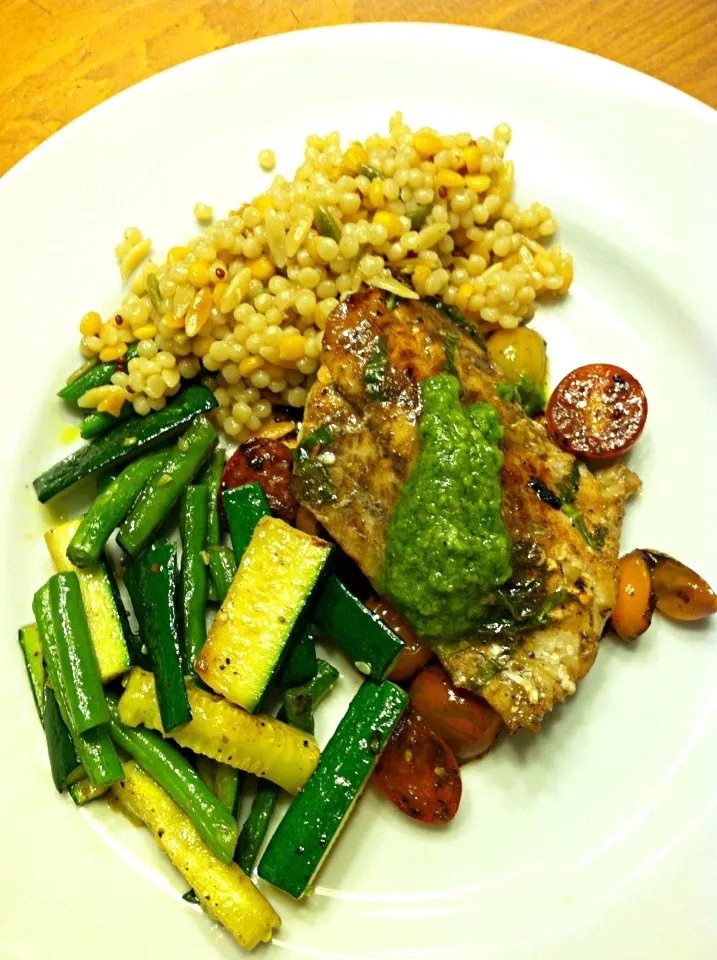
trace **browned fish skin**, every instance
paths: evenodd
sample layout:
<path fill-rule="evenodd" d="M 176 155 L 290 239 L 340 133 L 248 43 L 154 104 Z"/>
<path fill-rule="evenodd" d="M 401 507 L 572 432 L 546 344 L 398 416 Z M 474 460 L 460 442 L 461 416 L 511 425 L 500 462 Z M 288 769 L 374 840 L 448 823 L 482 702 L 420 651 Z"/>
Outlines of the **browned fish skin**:
<path fill-rule="evenodd" d="M 625 500 L 641 487 L 638 478 L 619 462 L 593 474 L 582 464 L 576 505 L 590 530 L 600 523 L 608 531 L 602 550 L 593 550 L 564 513 L 540 499 L 529 483 L 537 479 L 553 492 L 569 478 L 575 459 L 557 448 L 542 425 L 527 418 L 519 407 L 496 396 L 495 386 L 503 381 L 480 346 L 439 311 L 424 303 L 404 302 L 391 312 L 386 309 L 382 293 L 372 290 L 347 300 L 330 316 L 325 332 L 320 376 L 309 395 L 301 437 L 327 425 L 334 435 L 328 471 L 339 498 L 331 504 L 306 503 L 340 545 L 376 584 L 382 567 L 389 521 L 418 450 L 417 426 L 421 411 L 419 382 L 446 369 L 445 335 L 459 338 L 453 359 L 462 380 L 466 403 L 487 402 L 496 407 L 504 427 L 503 506 L 504 520 L 513 539 L 535 543 L 548 594 L 565 590 L 573 599 L 556 607 L 547 626 L 526 632 L 517 651 L 497 636 L 494 642 L 439 646 L 439 657 L 456 684 L 483 695 L 512 731 L 520 727 L 537 730 L 543 715 L 573 692 L 594 661 L 603 627 L 616 601 L 617 559 Z M 387 400 L 378 403 L 365 393 L 364 372 L 378 335 L 388 335 Z"/>

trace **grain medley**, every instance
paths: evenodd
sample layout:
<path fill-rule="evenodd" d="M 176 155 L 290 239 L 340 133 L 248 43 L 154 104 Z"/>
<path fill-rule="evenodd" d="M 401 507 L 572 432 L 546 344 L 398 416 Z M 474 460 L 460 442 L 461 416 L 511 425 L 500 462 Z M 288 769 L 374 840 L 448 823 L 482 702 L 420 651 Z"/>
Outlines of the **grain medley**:
<path fill-rule="evenodd" d="M 307 137 L 304 161 L 291 181 L 277 174 L 266 192 L 212 223 L 212 208 L 198 203 L 194 209 L 199 222 L 208 222 L 203 234 L 171 249 L 160 266 L 147 259 L 152 244 L 136 227 L 128 228 L 116 251 L 123 279 L 130 279 L 131 290 L 118 310 L 105 320 L 91 311 L 80 322 L 83 356 L 105 362 L 122 359 L 131 343 L 138 341 L 137 355 L 106 384 L 88 391 L 80 400 L 81 407 L 118 414 L 131 403 L 139 416 L 162 408 L 183 382 L 203 372 L 220 405 L 215 416 L 227 435 L 240 442 L 257 433 L 272 417 L 274 404 L 302 408 L 318 367 L 325 320 L 340 301 L 366 283 L 407 298 L 437 296 L 482 328 L 514 327 L 532 316 L 537 298 L 566 293 L 572 280 L 572 258 L 557 245 L 546 246 L 558 226 L 549 209 L 536 202 L 522 211 L 511 198 L 515 167 L 504 156 L 511 137 L 510 126 L 499 124 L 491 140 L 466 133 L 445 136 L 425 127 L 414 132 L 397 112 L 390 120 L 388 136 L 372 135 L 343 149 L 338 133 Z M 262 151 L 260 162 L 264 170 L 273 167 L 272 151 Z"/>

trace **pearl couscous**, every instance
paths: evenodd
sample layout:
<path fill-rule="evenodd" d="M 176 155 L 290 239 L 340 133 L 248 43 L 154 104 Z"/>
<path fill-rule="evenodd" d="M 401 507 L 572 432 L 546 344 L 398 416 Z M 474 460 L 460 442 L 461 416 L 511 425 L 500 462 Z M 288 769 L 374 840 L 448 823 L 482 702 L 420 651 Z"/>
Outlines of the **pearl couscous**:
<path fill-rule="evenodd" d="M 82 406 L 118 413 L 129 401 L 140 416 L 162 408 L 185 380 L 203 374 L 219 403 L 215 416 L 226 433 L 239 443 L 260 430 L 272 416 L 274 404 L 302 408 L 320 362 L 322 335 L 328 317 L 339 301 L 368 283 L 405 298 L 436 296 L 459 309 L 482 330 L 514 327 L 533 316 L 537 298 L 566 293 L 572 280 L 572 258 L 557 245 L 545 245 L 558 226 L 549 209 L 536 202 L 522 210 L 511 198 L 514 176 L 513 162 L 503 159 L 512 134 L 509 125 L 499 124 L 491 140 L 466 133 L 442 135 L 431 129 L 410 130 L 399 112 L 391 118 L 388 137 L 375 134 L 342 147 L 338 133 L 307 137 L 304 160 L 291 181 L 277 174 L 266 192 L 206 227 L 203 234 L 170 249 L 161 265 L 146 259 L 152 243 L 135 226 L 128 229 L 116 250 L 123 280 L 133 275 L 131 290 L 119 309 L 104 321 L 93 311 L 80 320 L 82 355 L 105 362 L 122 358 L 130 344 L 138 340 L 137 355 L 108 384 L 83 396 Z M 211 219 L 212 208 L 200 203 L 194 210 L 199 220 Z"/>

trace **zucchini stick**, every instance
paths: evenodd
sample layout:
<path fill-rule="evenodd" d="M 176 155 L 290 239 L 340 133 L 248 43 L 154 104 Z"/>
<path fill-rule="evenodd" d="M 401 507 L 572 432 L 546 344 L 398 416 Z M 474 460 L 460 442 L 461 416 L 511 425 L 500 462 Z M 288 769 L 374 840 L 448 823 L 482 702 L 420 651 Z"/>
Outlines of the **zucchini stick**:
<path fill-rule="evenodd" d="M 118 545 L 132 557 L 136 557 L 148 544 L 218 441 L 215 429 L 205 417 L 198 417 L 168 453 L 163 469 L 150 478 L 136 503 L 120 528 L 117 538 Z"/>
<path fill-rule="evenodd" d="M 303 787 L 318 763 L 320 751 L 314 738 L 270 716 L 253 715 L 212 693 L 201 690 L 191 681 L 187 681 L 186 688 L 192 711 L 192 720 L 171 736 L 181 746 L 235 767 L 274 781 L 294 795 Z M 163 733 L 154 675 L 133 667 L 119 703 L 119 715 L 122 722 L 133 728 L 140 724 Z"/>
<path fill-rule="evenodd" d="M 329 543 L 300 531 L 273 517 L 263 517 L 259 522 L 222 606 L 208 632 L 207 641 L 196 663 L 197 673 L 207 685 L 233 702 L 252 712 L 257 708 L 281 660 L 287 643 L 294 629 L 300 630 L 315 591 L 319 590 L 325 568 L 332 549 Z"/>
<path fill-rule="evenodd" d="M 189 818 L 159 785 L 149 777 L 133 762 L 125 764 L 123 780 L 112 788 L 113 799 L 123 812 L 145 824 L 152 832 L 156 841 L 194 890 L 203 908 L 214 918 L 223 924 L 240 945 L 251 951 L 259 943 L 269 941 L 281 920 L 268 902 L 236 864 L 223 862 L 212 853 Z"/>
<path fill-rule="evenodd" d="M 189 721 L 191 717 L 184 681 L 175 605 L 176 585 L 176 546 L 170 543 L 154 545 L 126 571 L 125 581 L 138 623 L 141 639 L 148 649 L 153 671 L 158 683 L 159 709 L 165 731 L 171 732 Z"/>
<path fill-rule="evenodd" d="M 18 633 L 19 642 L 22 649 L 35 704 L 41 720 L 43 715 L 43 710 L 45 675 L 42 646 L 36 625 L 33 623 L 21 628 Z"/>
<path fill-rule="evenodd" d="M 367 681 L 362 684 L 328 744 L 314 775 L 301 793 L 295 798 L 274 834 L 259 864 L 258 875 L 298 899 L 307 893 L 331 848 L 352 810 L 408 701 L 408 693 L 388 681 L 380 685 Z"/>
<path fill-rule="evenodd" d="M 289 651 L 285 661 L 279 668 L 277 679 L 280 687 L 286 689 L 305 683 L 316 675 L 318 665 L 315 647 L 315 635 L 311 624 L 303 624 L 295 640 L 293 636 L 289 641 Z"/>
<path fill-rule="evenodd" d="M 226 809 L 179 750 L 153 731 L 127 727 L 119 718 L 116 697 L 108 696 L 108 703 L 110 714 L 109 731 L 113 741 L 135 760 L 139 765 L 171 798 L 190 819 L 204 841 L 218 858 L 227 863 L 231 861 L 236 847 L 238 832 L 237 824 L 231 812 Z"/>
<path fill-rule="evenodd" d="M 135 501 L 149 480 L 163 464 L 167 455 L 165 451 L 152 452 L 129 464 L 96 498 L 86 514 L 82 519 L 67 548 L 67 555 L 70 561 L 78 567 L 85 567 L 98 562 L 102 556 L 103 549 L 114 529 L 118 527 L 126 517 Z"/>
<path fill-rule="evenodd" d="M 40 591 L 46 591 L 47 603 L 37 603 L 35 610 L 37 625 L 44 642 L 45 634 L 51 630 L 56 638 L 58 660 L 62 681 L 62 695 L 69 714 L 71 729 L 77 733 L 83 733 L 106 722 L 108 717 L 96 655 L 92 643 L 85 616 L 79 582 L 74 572 L 54 574 Z"/>
<path fill-rule="evenodd" d="M 395 664 L 404 646 L 403 642 L 379 616 L 361 603 L 336 576 L 332 575 L 328 579 L 318 598 L 312 614 L 314 621 L 320 629 L 326 632 L 353 661 L 360 672 L 379 682 L 387 676 Z"/>
<path fill-rule="evenodd" d="M 270 509 L 262 487 L 256 482 L 231 489 L 225 490 L 222 495 L 222 500 L 226 517 L 235 558 L 237 566 L 241 563 L 242 558 L 252 538 L 257 524 L 261 518 L 270 515 Z"/>
<path fill-rule="evenodd" d="M 279 787 L 270 782 L 259 779 L 256 794 L 250 813 L 242 827 L 236 849 L 235 860 L 247 874 L 251 872 L 258 856 L 259 850 L 269 827 L 278 796 Z M 300 689 L 304 697 L 310 697 L 312 712 L 334 686 L 339 676 L 338 670 L 324 660 L 319 660 L 316 676 Z M 313 733 L 313 713 L 309 712 L 310 727 L 307 731 Z M 286 718 L 288 722 L 292 722 L 286 714 L 280 712 L 279 719 Z M 285 694 L 285 704 L 287 698 L 296 691 L 288 690 Z"/>
<path fill-rule="evenodd" d="M 99 563 L 83 568 L 74 567 L 67 554 L 71 542 L 82 521 L 75 519 L 54 528 L 45 534 L 46 544 L 56 570 L 60 572 L 74 571 L 78 577 L 86 616 L 100 670 L 102 681 L 107 682 L 129 670 L 131 660 L 128 646 L 131 636 L 124 608 L 109 564 L 102 557 Z"/>
<path fill-rule="evenodd" d="M 180 511 L 180 533 L 182 545 L 182 558 L 180 576 L 180 604 L 183 650 L 187 671 L 194 673 L 194 664 L 206 640 L 206 612 L 208 572 L 202 557 L 206 536 L 208 511 L 206 489 L 202 486 L 189 486 L 182 499 Z"/>
<path fill-rule="evenodd" d="M 174 436 L 201 413 L 209 412 L 217 406 L 217 402 L 210 390 L 203 386 L 191 385 L 162 410 L 143 417 L 133 418 L 120 423 L 109 432 L 86 444 L 65 459 L 57 463 L 35 479 L 33 485 L 39 500 L 43 503 L 69 487 L 91 475 L 114 466 L 123 464 Z"/>
<path fill-rule="evenodd" d="M 209 547 L 207 552 L 209 557 L 209 568 L 219 602 L 223 603 L 232 584 L 237 568 L 233 552 L 229 548 L 221 546 Z M 193 663 L 195 662 L 200 650 L 195 657 Z"/>

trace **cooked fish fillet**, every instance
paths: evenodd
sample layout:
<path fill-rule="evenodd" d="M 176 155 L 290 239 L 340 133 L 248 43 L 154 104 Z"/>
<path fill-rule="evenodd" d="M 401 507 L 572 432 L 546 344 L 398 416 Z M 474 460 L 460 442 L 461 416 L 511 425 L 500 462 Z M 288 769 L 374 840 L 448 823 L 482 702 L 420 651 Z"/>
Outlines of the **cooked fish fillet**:
<path fill-rule="evenodd" d="M 617 560 L 625 500 L 641 487 L 637 476 L 619 462 L 593 473 L 580 463 L 579 484 L 573 506 L 581 512 L 586 529 L 604 528 L 604 545 L 594 549 L 549 494 L 575 478 L 575 458 L 556 448 L 543 425 L 528 418 L 517 404 L 499 398 L 494 387 L 505 382 L 478 343 L 444 313 L 426 304 L 405 301 L 390 312 L 380 291 L 368 291 L 347 300 L 329 317 L 323 343 L 322 367 L 308 397 L 301 439 L 324 426 L 334 435 L 326 468 L 338 495 L 333 503 L 316 503 L 308 496 L 303 500 L 378 589 L 390 520 L 418 452 L 418 424 L 421 413 L 420 381 L 446 370 L 446 336 L 451 338 L 453 362 L 463 384 L 465 403 L 487 402 L 496 407 L 504 429 L 502 478 L 504 520 L 514 542 L 526 545 L 530 575 L 539 578 L 547 595 L 560 602 L 541 619 L 541 625 L 511 638 L 499 634 L 437 645 L 437 652 L 456 685 L 477 692 L 491 704 L 511 730 L 523 727 L 537 731 L 543 715 L 573 692 L 594 661 L 603 627 L 616 601 Z M 380 402 L 368 395 L 363 377 L 379 336 L 387 337 L 387 399 Z"/>

